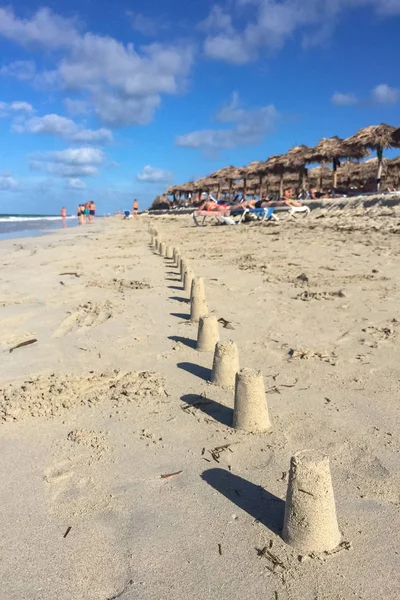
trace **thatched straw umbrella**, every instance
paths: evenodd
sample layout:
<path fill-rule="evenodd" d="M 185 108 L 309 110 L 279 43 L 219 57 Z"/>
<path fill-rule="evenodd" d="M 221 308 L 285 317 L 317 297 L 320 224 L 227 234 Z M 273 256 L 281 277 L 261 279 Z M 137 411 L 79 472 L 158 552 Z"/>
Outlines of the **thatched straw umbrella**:
<path fill-rule="evenodd" d="M 341 163 L 337 170 L 337 183 L 346 187 L 350 187 L 350 183 L 355 183 L 360 181 L 361 177 L 361 164 L 350 161 L 346 161 Z"/>
<path fill-rule="evenodd" d="M 366 179 L 374 177 L 376 176 L 378 165 L 378 158 L 374 157 L 367 160 L 361 163 L 360 164 L 360 173 L 361 177 Z M 381 165 L 381 179 L 385 178 L 387 171 L 388 159 L 382 158 Z"/>
<path fill-rule="evenodd" d="M 368 153 L 364 147 L 356 145 L 351 145 L 347 143 L 342 139 L 336 136 L 333 137 L 321 139 L 315 147 L 315 162 L 322 163 L 332 163 L 333 183 L 333 188 L 337 188 L 337 170 L 342 159 L 361 159 L 368 155 Z"/>
<path fill-rule="evenodd" d="M 219 180 L 214 179 L 210 177 L 204 177 L 195 182 L 194 187 L 195 191 L 199 191 L 199 195 L 200 197 L 203 192 L 209 192 L 213 190 L 214 189 L 219 189 L 220 184 Z"/>
<path fill-rule="evenodd" d="M 269 157 L 266 163 L 267 172 L 279 176 L 279 180 L 280 182 L 279 187 L 279 191 L 281 198 L 283 195 L 283 184 L 284 176 L 286 172 L 290 172 L 290 168 L 287 163 L 286 155 L 275 155 L 270 157 Z"/>
<path fill-rule="evenodd" d="M 262 196 L 263 178 L 268 172 L 268 167 L 266 161 L 254 161 L 244 168 L 246 172 L 246 177 L 249 178 L 258 177 L 259 189 L 258 193 L 261 200 Z M 254 184 L 251 189 L 254 191 Z"/>
<path fill-rule="evenodd" d="M 308 171 L 308 179 L 311 184 L 317 186 L 320 191 L 325 187 L 328 182 L 331 183 L 332 179 L 332 170 L 325 166 L 319 166 L 313 168 Z"/>
<path fill-rule="evenodd" d="M 316 158 L 315 149 L 301 144 L 300 146 L 296 146 L 290 149 L 285 156 L 287 169 L 289 171 L 299 172 L 299 189 L 304 190 L 305 186 L 305 182 L 307 174 L 306 165 L 315 161 Z"/>
<path fill-rule="evenodd" d="M 231 198 L 233 180 L 234 181 L 246 177 L 245 168 L 240 168 L 229 166 L 221 169 L 210 175 L 210 178 L 216 179 L 222 181 L 226 180 L 229 184 L 229 194 Z"/>
<path fill-rule="evenodd" d="M 360 148 L 376 150 L 377 156 L 377 173 L 376 178 L 378 191 L 379 192 L 382 173 L 382 168 L 383 150 L 392 147 L 400 147 L 400 140 L 395 137 L 397 131 L 395 127 L 383 123 L 376 126 L 369 126 L 359 130 L 356 134 L 346 139 L 344 143 Z"/>

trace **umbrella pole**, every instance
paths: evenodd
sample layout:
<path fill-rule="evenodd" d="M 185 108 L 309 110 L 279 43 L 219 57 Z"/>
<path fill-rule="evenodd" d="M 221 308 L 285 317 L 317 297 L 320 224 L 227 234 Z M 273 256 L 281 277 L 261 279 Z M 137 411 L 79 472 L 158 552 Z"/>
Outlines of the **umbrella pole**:
<path fill-rule="evenodd" d="M 382 174 L 382 170 L 383 166 L 382 162 L 383 156 L 383 149 L 380 147 L 378 147 L 377 150 L 378 165 L 377 176 L 377 182 L 376 180 L 377 186 L 377 191 L 379 192 L 380 190 Z"/>
<path fill-rule="evenodd" d="M 259 177 L 259 200 L 262 200 L 263 184 L 263 178 L 261 174 Z"/>
<path fill-rule="evenodd" d="M 247 179 L 245 176 L 243 179 L 243 199 L 246 200 L 247 190 Z"/>
<path fill-rule="evenodd" d="M 280 178 L 280 198 L 283 198 L 283 185 L 284 175 L 285 174 L 281 173 Z"/>
<path fill-rule="evenodd" d="M 218 182 L 217 193 L 217 200 L 221 199 L 220 198 L 220 182 Z"/>
<path fill-rule="evenodd" d="M 336 189 L 337 187 L 337 161 L 335 158 L 333 161 L 333 188 Z"/>

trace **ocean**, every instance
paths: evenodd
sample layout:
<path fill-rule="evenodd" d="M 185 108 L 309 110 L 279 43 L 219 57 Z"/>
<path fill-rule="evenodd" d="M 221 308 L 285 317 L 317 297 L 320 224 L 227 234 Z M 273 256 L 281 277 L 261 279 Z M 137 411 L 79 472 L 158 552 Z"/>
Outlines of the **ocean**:
<path fill-rule="evenodd" d="M 21 237 L 40 235 L 48 231 L 68 227 L 72 227 L 78 225 L 78 219 L 74 216 L 69 217 L 63 222 L 60 216 L 23 214 L 0 214 L 0 240 Z"/>

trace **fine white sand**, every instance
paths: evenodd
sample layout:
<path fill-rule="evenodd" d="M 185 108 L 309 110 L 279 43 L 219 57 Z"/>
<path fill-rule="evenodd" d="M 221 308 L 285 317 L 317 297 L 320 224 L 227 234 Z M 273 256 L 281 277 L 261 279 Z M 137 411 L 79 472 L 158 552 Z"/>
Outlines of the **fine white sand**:
<path fill-rule="evenodd" d="M 138 222 L 108 219 L 91 226 L 57 232 L 43 237 L 1 242 L 0 324 L 2 360 L 0 391 L 0 557 L 1 600 L 110 600 L 114 598 L 149 600 L 232 600 L 254 598 L 269 600 L 397 600 L 399 584 L 400 491 L 399 450 L 400 212 L 398 208 L 360 208 L 337 211 L 317 209 L 308 219 L 281 217 L 278 224 L 193 228 L 191 218 L 140 218 Z M 196 351 L 197 325 L 188 320 L 190 308 L 176 269 L 149 248 L 148 221 L 157 226 L 166 246 L 178 246 L 197 277 L 204 277 L 209 310 L 227 325 L 220 324 L 220 341 L 233 340 L 238 345 L 241 367 L 262 370 L 273 429 L 257 435 L 231 429 L 234 391 L 209 384 L 213 353 Z M 280 538 L 291 455 L 310 448 L 329 455 L 338 520 L 343 542 L 334 552 L 302 556 Z M 38 342 L 8 352 L 11 348 L 34 337 Z"/>

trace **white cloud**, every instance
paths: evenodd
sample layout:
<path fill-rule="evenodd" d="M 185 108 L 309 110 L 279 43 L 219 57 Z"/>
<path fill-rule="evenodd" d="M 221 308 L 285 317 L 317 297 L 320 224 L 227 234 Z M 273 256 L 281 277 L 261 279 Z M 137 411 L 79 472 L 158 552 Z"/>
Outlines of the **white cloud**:
<path fill-rule="evenodd" d="M 127 15 L 130 19 L 132 29 L 140 33 L 145 36 L 153 37 L 156 36 L 159 31 L 168 28 L 168 24 L 164 21 L 158 19 L 152 18 L 146 16 L 141 13 L 131 11 L 127 11 Z"/>
<path fill-rule="evenodd" d="M 240 108 L 238 95 L 234 92 L 231 102 L 220 110 L 216 116 L 216 120 L 223 123 L 233 123 L 233 128 L 225 128 L 201 130 L 193 132 L 177 137 L 175 141 L 175 145 L 193 149 L 201 149 L 207 152 L 217 151 L 223 149 L 231 149 L 239 146 L 250 145 L 254 145 L 262 141 L 268 133 L 271 133 L 275 128 L 280 116 L 274 105 L 269 105 L 261 107 L 248 109 Z"/>
<path fill-rule="evenodd" d="M 9 176 L 0 176 L 0 191 L 8 191 L 16 189 L 18 187 L 18 183 L 17 182 L 13 177 Z"/>
<path fill-rule="evenodd" d="M 89 147 L 82 147 L 80 148 L 69 148 L 65 150 L 37 154 L 32 157 L 29 164 L 31 169 L 45 171 L 51 174 L 67 178 L 74 179 L 81 177 L 97 176 L 98 172 L 98 166 L 104 163 L 106 159 L 106 155 L 100 149 Z"/>
<path fill-rule="evenodd" d="M 0 8 L 0 34 L 6 38 L 22 45 L 36 45 L 51 49 L 57 49 L 71 46 L 78 36 L 75 21 L 61 17 L 57 15 L 47 8 L 41 8 L 29 19 L 18 19 L 10 7 Z"/>
<path fill-rule="evenodd" d="M 79 126 L 72 120 L 56 114 L 49 114 L 42 117 L 34 117 L 23 122 L 14 123 L 14 130 L 18 133 L 26 133 L 58 136 L 70 142 L 80 143 L 103 144 L 110 143 L 113 139 L 112 132 L 108 129 L 102 128 L 95 130 L 85 129 Z"/>
<path fill-rule="evenodd" d="M 67 98 L 64 100 L 64 104 L 68 113 L 72 115 L 84 115 L 86 114 L 91 110 L 87 102 L 82 100 L 76 99 Z"/>
<path fill-rule="evenodd" d="M 140 173 L 138 173 L 136 177 L 138 181 L 150 183 L 166 183 L 172 181 L 173 175 L 171 171 L 160 169 L 154 168 L 147 164 Z"/>
<path fill-rule="evenodd" d="M 354 105 L 358 103 L 358 99 L 356 95 L 352 93 L 345 93 L 335 92 L 332 97 L 332 103 L 338 106 L 347 106 Z"/>
<path fill-rule="evenodd" d="M 40 9 L 29 19 L 20 19 L 10 8 L 0 9 L 0 35 L 5 37 L 21 45 L 35 44 L 45 49 L 59 49 L 60 53 L 54 53 L 55 67 L 36 76 L 35 81 L 36 87 L 70 91 L 83 96 L 93 105 L 95 113 L 106 123 L 116 127 L 133 124 L 145 124 L 151 121 L 155 111 L 160 106 L 162 94 L 177 94 L 183 90 L 193 61 L 193 49 L 191 43 L 172 45 L 152 44 L 142 47 L 139 53 L 132 43 L 124 44 L 109 36 L 97 35 L 89 32 L 81 33 L 73 20 L 66 19 L 55 14 L 48 9 Z"/>
<path fill-rule="evenodd" d="M 4 117 L 15 116 L 16 112 L 17 114 L 26 113 L 30 113 L 34 112 L 32 105 L 26 102 L 22 101 L 14 101 L 10 103 L 0 102 L 0 117 Z"/>
<path fill-rule="evenodd" d="M 14 61 L 14 62 L 4 65 L 0 68 L 0 76 L 6 76 L 13 77 L 22 81 L 27 80 L 33 79 L 36 73 L 36 64 L 32 61 Z"/>
<path fill-rule="evenodd" d="M 88 147 L 83 147 L 79 148 L 71 148 L 60 151 L 56 151 L 49 153 L 50 158 L 55 162 L 73 165 L 95 164 L 97 165 L 103 163 L 105 160 L 105 156 L 104 152 L 96 148 Z"/>
<path fill-rule="evenodd" d="M 214 6 L 205 22 L 207 26 L 207 35 L 204 45 L 204 52 L 210 58 L 237 64 L 243 64 L 257 59 L 263 50 L 276 50 L 282 48 L 288 40 L 299 34 L 302 36 L 303 46 L 320 44 L 332 35 L 336 24 L 342 13 L 349 10 L 368 9 L 383 17 L 387 17 L 400 14 L 400 0 L 233 0 L 233 2 L 225 2 L 225 9 L 220 5 Z"/>
<path fill-rule="evenodd" d="M 10 105 L 11 110 L 16 111 L 28 112 L 29 113 L 34 112 L 32 105 L 26 102 L 22 101 L 13 101 Z"/>
<path fill-rule="evenodd" d="M 72 178 L 68 180 L 66 185 L 67 189 L 80 190 L 86 189 L 87 187 L 86 183 L 80 179 L 78 178 Z"/>
<path fill-rule="evenodd" d="M 400 92 L 397 88 L 392 88 L 386 84 L 378 84 L 372 91 L 372 99 L 374 103 L 378 104 L 382 104 L 391 105 L 396 104 L 400 97 Z"/>

